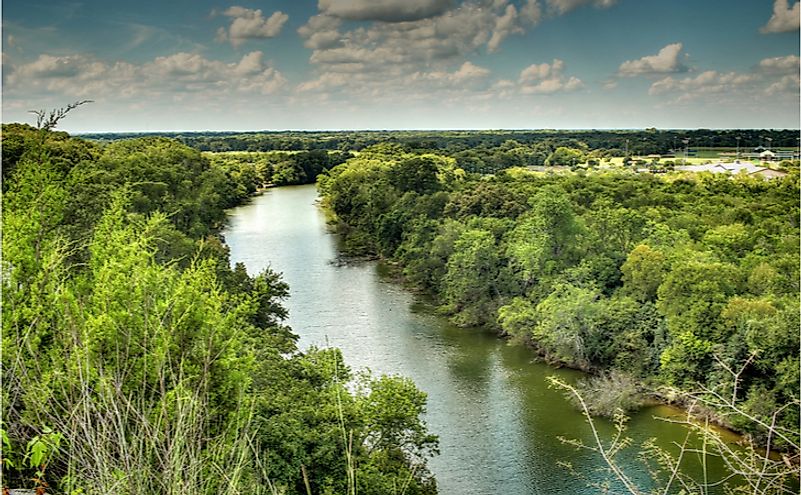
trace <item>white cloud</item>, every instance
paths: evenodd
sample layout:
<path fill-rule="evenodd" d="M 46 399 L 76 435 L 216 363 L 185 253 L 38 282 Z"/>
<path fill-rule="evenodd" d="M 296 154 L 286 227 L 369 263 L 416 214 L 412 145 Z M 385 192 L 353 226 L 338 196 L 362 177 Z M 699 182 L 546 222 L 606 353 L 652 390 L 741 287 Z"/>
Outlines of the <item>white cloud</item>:
<path fill-rule="evenodd" d="M 526 3 L 521 6 L 520 11 L 520 16 L 523 21 L 531 25 L 537 25 L 541 21 L 542 17 L 542 10 L 538 0 L 527 0 Z"/>
<path fill-rule="evenodd" d="M 606 90 L 613 90 L 617 88 L 619 84 L 617 80 L 609 80 L 604 82 L 603 87 Z"/>
<path fill-rule="evenodd" d="M 466 61 L 453 75 L 454 80 L 458 81 L 482 78 L 486 77 L 491 73 L 488 69 L 474 65 L 473 63 Z"/>
<path fill-rule="evenodd" d="M 523 29 L 518 24 L 518 14 L 515 6 L 510 4 L 506 6 L 504 14 L 496 18 L 494 28 L 490 39 L 487 44 L 488 51 L 495 52 L 503 41 L 509 34 L 516 33 L 523 33 Z"/>
<path fill-rule="evenodd" d="M 619 68 L 618 73 L 621 76 L 629 76 L 686 72 L 688 68 L 682 64 L 680 57 L 683 47 L 682 43 L 673 43 L 664 47 L 655 55 L 646 56 L 636 60 L 624 61 Z"/>
<path fill-rule="evenodd" d="M 22 66 L 15 71 L 18 77 L 48 78 L 71 77 L 77 75 L 86 64 L 88 59 L 84 56 L 80 55 L 59 57 L 43 54 L 38 59 L 31 63 Z"/>
<path fill-rule="evenodd" d="M 749 88 L 761 80 L 757 74 L 743 74 L 734 72 L 724 73 L 710 70 L 701 73 L 694 77 L 689 77 L 681 79 L 676 79 L 669 76 L 653 83 L 649 90 L 649 94 L 653 96 L 671 93 L 679 94 L 678 102 L 687 101 L 703 96 L 722 94 L 732 95 L 737 91 Z"/>
<path fill-rule="evenodd" d="M 61 94 L 66 97 L 81 98 L 105 98 L 151 97 L 198 93 L 211 97 L 227 95 L 231 92 L 269 94 L 276 92 L 287 83 L 281 73 L 263 63 L 262 52 L 254 51 L 243 56 L 238 62 L 230 63 L 208 59 L 198 54 L 182 52 L 167 56 L 157 57 L 153 60 L 139 65 L 123 62 L 107 63 L 86 55 L 56 56 L 45 54 L 39 56 L 35 61 L 17 66 L 7 79 L 6 91 L 13 93 L 23 88 L 28 92 L 36 91 Z"/>
<path fill-rule="evenodd" d="M 393 22 L 402 22 L 415 21 L 441 15 L 452 7 L 452 0 L 319 0 L 318 8 L 321 14 L 347 20 Z"/>
<path fill-rule="evenodd" d="M 309 60 L 326 72 L 333 70 L 333 65 L 362 63 L 366 71 L 385 70 L 388 65 L 405 65 L 409 71 L 419 71 L 423 66 L 457 60 L 482 49 L 495 52 L 509 35 L 523 32 L 521 16 L 516 7 L 507 0 L 471 0 L 439 15 L 408 22 L 375 22 L 365 25 L 350 26 L 349 30 L 340 31 L 342 26 L 339 19 L 324 12 L 313 17 L 297 31 L 305 41 L 305 45 L 314 50 Z"/>
<path fill-rule="evenodd" d="M 508 37 L 524 33 L 541 22 L 545 11 L 559 15 L 583 5 L 592 5 L 602 8 L 616 4 L 614 0 L 350 0 L 319 0 L 317 13 L 297 30 L 306 47 L 311 49 L 310 62 L 316 68 L 314 77 L 298 86 L 299 91 L 320 93 L 333 90 L 362 95 L 377 93 L 397 94 L 398 86 L 408 74 L 417 74 L 417 85 L 423 81 L 434 84 L 434 75 L 452 74 L 468 58 L 477 53 L 491 53 L 502 49 Z M 544 92 L 572 90 L 582 86 L 579 79 L 559 75 L 547 80 L 541 79 L 527 87 L 527 91 Z M 349 84 L 341 84 L 343 72 L 349 74 Z"/>
<path fill-rule="evenodd" d="M 763 33 L 777 33 L 798 31 L 801 20 L 801 2 L 796 2 L 790 8 L 788 0 L 774 0 L 773 13 L 767 24 L 759 30 Z"/>
<path fill-rule="evenodd" d="M 348 74 L 342 73 L 326 73 L 316 79 L 304 82 L 298 85 L 297 90 L 300 92 L 319 91 L 328 90 L 344 86 L 349 80 Z"/>
<path fill-rule="evenodd" d="M 801 79 L 797 73 L 795 74 L 789 74 L 782 77 L 777 81 L 768 86 L 765 90 L 765 93 L 770 96 L 773 96 L 778 94 L 787 93 L 794 95 L 797 97 L 799 93 L 799 87 L 801 84 Z"/>
<path fill-rule="evenodd" d="M 538 64 L 534 64 L 522 70 L 519 77 L 520 92 L 524 94 L 547 94 L 559 92 L 567 92 L 576 90 L 584 86 L 582 81 L 574 76 L 567 77 L 562 74 L 565 65 L 563 61 L 558 59 L 554 59 L 551 64 L 546 63 Z"/>
<path fill-rule="evenodd" d="M 722 72 L 708 70 L 691 77 L 681 78 L 665 77 L 653 83 L 648 90 L 651 96 L 662 96 L 672 98 L 673 103 L 696 101 L 721 105 L 743 104 L 743 102 L 757 103 L 761 105 L 773 104 L 786 98 L 796 106 L 799 95 L 799 56 L 789 55 L 784 57 L 774 57 L 761 60 L 754 71 L 746 73 L 736 72 Z"/>
<path fill-rule="evenodd" d="M 222 28 L 218 28 L 216 39 L 219 41 L 230 41 L 234 47 L 239 46 L 247 40 L 272 38 L 279 35 L 283 27 L 289 16 L 280 11 L 276 11 L 268 18 L 264 17 L 261 10 L 255 10 L 237 6 L 232 6 L 223 12 L 224 15 L 233 19 L 228 29 Z"/>
<path fill-rule="evenodd" d="M 556 58 L 552 64 L 542 63 L 544 64 L 534 64 L 522 70 L 520 76 L 520 82 L 528 82 L 540 79 L 544 79 L 554 75 L 558 75 L 564 67 L 564 62 Z"/>
<path fill-rule="evenodd" d="M 617 0 L 546 0 L 549 11 L 557 15 L 563 15 L 577 8 L 588 5 L 592 5 L 598 8 L 608 8 L 616 4 Z"/>
<path fill-rule="evenodd" d="M 459 84 L 484 79 L 490 75 L 490 70 L 476 65 L 466 60 L 460 68 L 453 72 L 441 71 L 437 71 L 424 73 L 420 72 L 414 74 L 412 79 L 422 79 L 435 81 L 452 84 Z"/>
<path fill-rule="evenodd" d="M 759 63 L 759 70 L 770 73 L 799 73 L 799 57 L 795 55 L 789 55 L 784 57 L 775 57 L 763 59 Z"/>
<path fill-rule="evenodd" d="M 491 73 L 488 69 L 476 65 L 466 60 L 462 65 L 452 71 L 442 70 L 420 71 L 411 73 L 396 68 L 386 72 L 373 73 L 354 66 L 351 70 L 340 70 L 346 66 L 340 65 L 333 66 L 334 70 L 323 73 L 315 79 L 299 84 L 296 89 L 301 93 L 313 92 L 320 94 L 346 89 L 351 93 L 366 97 L 382 99 L 407 98 L 426 98 L 436 94 L 472 91 L 486 85 L 485 81 Z"/>
<path fill-rule="evenodd" d="M 319 50 L 324 50 L 337 46 L 342 38 L 342 34 L 338 30 L 341 24 L 340 19 L 331 16 L 323 15 L 315 15 L 310 18 L 305 25 L 301 26 L 298 30 L 298 34 L 305 39 L 304 45 L 308 48 Z"/>

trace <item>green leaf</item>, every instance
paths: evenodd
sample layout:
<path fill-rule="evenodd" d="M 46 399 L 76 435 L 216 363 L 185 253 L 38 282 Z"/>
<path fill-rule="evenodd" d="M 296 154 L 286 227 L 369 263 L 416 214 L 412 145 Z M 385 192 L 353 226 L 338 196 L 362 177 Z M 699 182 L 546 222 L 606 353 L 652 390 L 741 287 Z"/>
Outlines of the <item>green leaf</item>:
<path fill-rule="evenodd" d="M 2 442 L 4 449 L 6 453 L 11 451 L 11 444 L 10 439 L 5 429 L 0 428 L 0 438 L 2 438 Z"/>
<path fill-rule="evenodd" d="M 28 446 L 29 454 L 29 466 L 33 468 L 40 466 L 44 461 L 47 455 L 49 449 L 47 444 L 41 440 L 41 438 L 37 436 L 29 442 Z"/>

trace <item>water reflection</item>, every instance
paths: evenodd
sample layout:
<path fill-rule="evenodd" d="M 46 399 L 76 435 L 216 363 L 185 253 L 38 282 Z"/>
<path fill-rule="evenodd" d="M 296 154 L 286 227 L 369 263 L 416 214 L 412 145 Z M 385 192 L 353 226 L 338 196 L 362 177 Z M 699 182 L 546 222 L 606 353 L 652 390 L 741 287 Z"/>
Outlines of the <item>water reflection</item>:
<path fill-rule="evenodd" d="M 432 432 L 440 436 L 441 455 L 430 462 L 443 494 L 597 494 L 584 480 L 575 478 L 556 463 L 568 460 L 584 477 L 596 482 L 606 478 L 605 467 L 599 457 L 564 444 L 557 437 L 579 438 L 591 443 L 590 431 L 582 416 L 564 399 L 562 392 L 547 387 L 546 377 L 553 374 L 572 381 L 579 374 L 570 370 L 557 370 L 533 361 L 530 350 L 506 344 L 483 330 L 455 328 L 390 278 L 378 263 L 339 264 L 335 236 L 326 232 L 324 217 L 315 206 L 316 192 L 312 185 L 275 189 L 230 212 L 230 225 L 224 234 L 234 262 L 243 262 L 251 274 L 270 266 L 281 273 L 290 286 L 289 323 L 300 338 L 299 347 L 333 345 L 341 348 L 352 369 L 368 368 L 377 373 L 401 374 L 412 378 L 429 397 L 427 420 Z M 684 440 L 684 428 L 653 420 L 652 415 L 660 410 L 648 409 L 632 417 L 629 434 L 639 443 L 656 436 L 662 445 Z M 647 474 L 637 467 L 635 453 L 624 455 L 624 462 L 646 489 Z M 605 435 L 614 431 L 609 421 L 599 421 L 599 428 Z"/>

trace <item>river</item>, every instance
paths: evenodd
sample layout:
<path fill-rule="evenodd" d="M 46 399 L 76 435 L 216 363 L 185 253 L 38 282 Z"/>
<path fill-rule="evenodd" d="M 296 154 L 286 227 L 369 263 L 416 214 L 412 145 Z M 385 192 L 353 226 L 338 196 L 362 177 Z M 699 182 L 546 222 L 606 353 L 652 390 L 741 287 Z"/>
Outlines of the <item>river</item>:
<path fill-rule="evenodd" d="M 431 432 L 440 436 L 440 455 L 429 461 L 442 495 L 595 494 L 598 490 L 587 485 L 604 479 L 603 462 L 597 455 L 563 444 L 558 436 L 592 442 L 591 432 L 581 414 L 564 398 L 563 393 L 549 388 L 545 377 L 556 375 L 570 381 L 582 376 L 573 370 L 558 370 L 535 361 L 530 350 L 506 343 L 483 329 L 455 328 L 423 301 L 389 278 L 386 267 L 376 262 L 338 263 L 337 236 L 327 231 L 324 216 L 315 203 L 317 196 L 314 186 L 297 186 L 272 189 L 243 206 L 230 210 L 228 226 L 223 234 L 231 252 L 231 262 L 243 262 L 251 275 L 268 267 L 281 273 L 290 286 L 289 323 L 299 338 L 300 349 L 313 345 L 339 347 L 352 370 L 368 368 L 374 372 L 409 376 L 428 396 L 427 423 Z M 665 448 L 684 440 L 687 431 L 681 426 L 654 419 L 655 415 L 675 417 L 680 412 L 662 405 L 643 409 L 632 416 L 627 433 L 637 446 L 653 436 Z M 620 463 L 642 488 L 650 488 L 650 478 L 636 459 L 636 449 L 621 454 Z M 708 470 L 713 481 L 721 476 L 722 468 L 710 459 Z M 598 420 L 600 431 L 608 439 L 613 431 L 610 422 Z M 569 462 L 585 479 L 577 478 L 558 462 Z M 687 471 L 699 471 L 697 459 L 689 459 Z"/>

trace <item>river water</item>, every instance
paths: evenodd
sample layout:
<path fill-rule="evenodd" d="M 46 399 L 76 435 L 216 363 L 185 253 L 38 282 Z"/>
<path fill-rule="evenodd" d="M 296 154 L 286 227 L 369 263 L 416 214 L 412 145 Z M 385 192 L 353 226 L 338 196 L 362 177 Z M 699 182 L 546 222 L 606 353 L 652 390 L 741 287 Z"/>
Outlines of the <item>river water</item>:
<path fill-rule="evenodd" d="M 281 273 L 290 286 L 289 324 L 300 337 L 299 348 L 339 346 L 353 371 L 368 367 L 372 372 L 409 376 L 428 396 L 427 425 L 440 439 L 440 455 L 429 461 L 442 495 L 595 494 L 598 490 L 587 485 L 607 478 L 600 456 L 564 444 L 558 437 L 576 438 L 592 444 L 592 433 L 581 414 L 564 398 L 563 393 L 549 388 L 545 377 L 556 375 L 570 381 L 582 376 L 576 371 L 556 369 L 534 361 L 530 350 L 504 342 L 485 330 L 455 328 L 423 301 L 389 278 L 386 268 L 378 262 L 338 263 L 337 236 L 327 231 L 324 216 L 315 203 L 317 195 L 314 185 L 276 188 L 229 212 L 229 224 L 223 234 L 231 252 L 231 262 L 243 262 L 251 275 L 268 267 Z M 672 442 L 683 442 L 687 433 L 683 427 L 654 418 L 680 416 L 679 411 L 658 405 L 632 415 L 627 433 L 637 446 L 653 436 L 659 445 L 675 451 Z M 636 459 L 636 448 L 619 456 L 624 469 L 643 489 L 651 488 L 649 475 Z M 720 479 L 722 468 L 711 459 L 708 463 L 709 480 Z M 608 421 L 597 421 L 603 437 L 609 439 L 614 431 Z M 689 455 L 686 471 L 699 474 L 701 462 Z M 570 462 L 579 478 L 558 463 Z"/>

